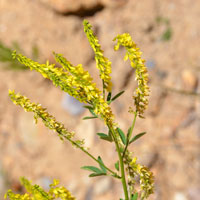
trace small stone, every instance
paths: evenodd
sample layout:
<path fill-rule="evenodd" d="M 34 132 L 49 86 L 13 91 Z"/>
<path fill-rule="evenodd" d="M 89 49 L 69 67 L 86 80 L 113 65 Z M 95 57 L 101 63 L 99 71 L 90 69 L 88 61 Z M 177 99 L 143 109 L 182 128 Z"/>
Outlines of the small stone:
<path fill-rule="evenodd" d="M 197 78 L 195 74 L 191 71 L 187 69 L 185 69 L 184 71 L 183 69 L 182 75 L 181 73 L 183 84 L 184 84 L 184 88 L 190 90 L 188 89 L 193 90 L 197 87 Z"/>
<path fill-rule="evenodd" d="M 187 197 L 182 193 L 179 192 L 175 193 L 175 194 L 173 199 L 176 200 L 188 200 Z"/>
<path fill-rule="evenodd" d="M 67 94 L 65 94 L 62 101 L 62 107 L 68 112 L 72 115 L 78 115 L 82 113 L 83 113 L 83 112 L 85 109 L 84 110 L 83 105 L 85 104 L 81 103 L 73 97 Z"/>

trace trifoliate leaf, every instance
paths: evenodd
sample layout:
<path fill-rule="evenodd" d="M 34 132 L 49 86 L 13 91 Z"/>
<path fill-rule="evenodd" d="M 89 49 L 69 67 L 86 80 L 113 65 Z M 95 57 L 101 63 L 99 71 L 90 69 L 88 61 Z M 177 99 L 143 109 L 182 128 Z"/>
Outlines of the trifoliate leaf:
<path fill-rule="evenodd" d="M 130 144 L 135 141 L 141 137 L 145 134 L 147 133 L 145 132 L 141 132 L 143 133 L 140 133 L 136 135 L 130 140 L 129 144 Z"/>
<path fill-rule="evenodd" d="M 80 168 L 82 169 L 95 172 L 96 173 L 102 173 L 102 171 L 98 168 L 94 166 L 84 166 Z"/>
<path fill-rule="evenodd" d="M 102 170 L 102 172 L 106 173 L 107 171 L 105 167 L 104 168 L 104 164 L 100 156 L 98 156 L 98 161 L 100 162 L 99 165 Z M 100 165 L 100 163 L 101 163 L 101 164 Z"/>
<path fill-rule="evenodd" d="M 111 136 L 104 133 L 97 133 L 98 136 L 100 136 L 100 139 L 107 140 L 107 141 L 112 142 L 113 141 Z"/>

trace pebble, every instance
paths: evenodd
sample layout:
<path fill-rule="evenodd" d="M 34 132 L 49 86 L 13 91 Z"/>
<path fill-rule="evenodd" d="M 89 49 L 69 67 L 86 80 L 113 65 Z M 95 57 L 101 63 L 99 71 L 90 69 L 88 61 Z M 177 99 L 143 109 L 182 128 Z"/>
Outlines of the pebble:
<path fill-rule="evenodd" d="M 62 100 L 62 106 L 64 109 L 65 110 L 70 113 L 70 114 L 75 116 L 78 115 L 79 115 L 84 112 L 85 108 L 83 107 L 84 103 L 81 103 L 73 97 L 67 94 L 65 94 Z"/>
<path fill-rule="evenodd" d="M 186 69 L 182 71 L 181 75 L 183 83 L 186 89 L 194 90 L 196 88 L 197 84 L 197 79 L 196 75 L 190 70 Z"/>
<path fill-rule="evenodd" d="M 179 192 L 175 193 L 175 194 L 173 199 L 176 200 L 188 200 L 187 197 L 182 193 Z"/>

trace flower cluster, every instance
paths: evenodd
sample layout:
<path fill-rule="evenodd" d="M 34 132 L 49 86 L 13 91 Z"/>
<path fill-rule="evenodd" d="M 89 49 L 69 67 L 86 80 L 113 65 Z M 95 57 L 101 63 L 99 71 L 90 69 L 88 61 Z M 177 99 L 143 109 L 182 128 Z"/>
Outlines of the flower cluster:
<path fill-rule="evenodd" d="M 114 48 L 116 50 L 118 50 L 120 46 L 121 45 L 125 47 L 127 52 L 124 58 L 124 60 L 130 59 L 131 65 L 135 70 L 136 78 L 138 84 L 138 88 L 136 90 L 134 95 L 133 96 L 134 102 L 135 100 L 136 112 L 138 113 L 139 117 L 143 117 L 144 111 L 147 108 L 148 102 L 147 96 L 149 96 L 149 92 L 150 92 L 149 88 L 147 84 L 148 82 L 148 78 L 147 69 L 145 65 L 144 66 L 145 60 L 140 58 L 142 53 L 141 53 L 134 42 L 133 42 L 131 37 L 130 34 L 126 33 L 119 35 L 113 39 L 118 41 Z M 129 110 L 132 111 L 132 109 Z"/>
<path fill-rule="evenodd" d="M 124 161 L 127 167 L 126 169 L 128 173 L 129 177 L 128 183 L 130 191 L 133 193 L 136 191 L 131 191 L 134 189 L 135 181 L 135 177 L 138 176 L 140 177 L 141 198 L 141 199 L 148 198 L 148 196 L 154 192 L 154 177 L 152 172 L 150 172 L 148 168 L 137 163 L 137 159 L 135 156 L 133 159 L 132 154 L 132 153 L 127 151 L 124 158 Z"/>
<path fill-rule="evenodd" d="M 61 89 L 81 102 L 87 103 L 89 101 L 94 98 L 96 98 L 100 95 L 101 91 L 97 88 L 95 83 L 92 83 L 92 79 L 89 74 L 88 72 L 84 71 L 80 64 L 79 66 L 73 67 L 75 72 L 77 70 L 76 74 L 70 74 L 70 72 L 74 72 L 71 70 L 72 66 L 68 61 L 64 62 L 64 58 L 60 55 L 56 53 L 56 59 L 61 62 L 62 65 L 66 64 L 65 70 L 63 68 L 55 67 L 55 64 L 49 64 L 48 60 L 45 64 L 40 64 L 20 54 L 16 54 L 16 52 L 13 52 L 13 58 L 15 58 L 21 63 L 25 65 L 31 69 L 31 70 L 35 70 L 43 75 L 43 77 L 47 78 L 51 80 L 55 86 L 60 86 Z M 79 75 L 76 75 L 80 73 L 82 76 L 81 80 Z M 66 71 L 67 69 L 71 69 L 68 71 Z"/>
<path fill-rule="evenodd" d="M 14 51 L 13 56 L 14 58 L 18 59 L 19 62 L 27 66 L 32 70 L 33 69 L 39 72 L 46 78 L 50 79 L 54 85 L 59 86 L 61 89 L 81 102 L 88 103 L 94 106 L 94 112 L 99 115 L 104 119 L 106 123 L 113 123 L 114 117 L 110 108 L 106 101 L 101 97 L 101 91 L 97 88 L 95 83 L 92 82 L 92 78 L 89 73 L 83 69 L 82 65 L 73 66 L 70 62 L 65 59 L 61 54 L 55 54 L 56 61 L 60 63 L 63 68 L 59 68 L 52 64 L 51 65 L 47 62 L 46 64 L 40 64 L 37 62 L 35 62 L 28 58 L 20 54 L 16 54 Z"/>
<path fill-rule="evenodd" d="M 96 36 L 93 34 L 92 27 L 87 20 L 84 20 L 83 24 L 84 26 L 84 32 L 85 32 L 90 44 L 94 51 L 96 63 L 96 65 L 100 72 L 100 77 L 103 81 L 104 86 L 107 91 L 110 92 L 112 88 L 111 75 L 110 77 L 111 71 L 111 63 L 107 58 L 103 56 L 103 50 L 101 50 L 101 47 Z"/>
<path fill-rule="evenodd" d="M 56 121 L 56 119 L 45 110 L 47 109 L 43 108 L 40 104 L 33 103 L 26 97 L 19 94 L 17 94 L 13 91 L 9 90 L 9 95 L 12 101 L 17 105 L 21 106 L 27 112 L 33 112 L 34 114 L 34 116 L 36 123 L 38 118 L 41 118 L 45 126 L 52 130 L 56 131 L 61 140 L 67 139 L 69 141 L 75 146 L 79 147 L 80 148 L 84 148 L 83 145 L 84 144 L 83 140 L 73 140 L 74 134 L 73 132 L 69 132 L 64 126 L 62 123 Z"/>
<path fill-rule="evenodd" d="M 25 187 L 28 193 L 26 193 L 22 195 L 13 193 L 12 190 L 8 190 L 6 194 L 5 193 L 5 198 L 7 198 L 7 197 L 11 200 L 36 200 L 34 199 L 41 200 L 54 200 L 58 198 L 62 199 L 63 200 L 75 200 L 75 199 L 67 189 L 63 187 L 60 187 L 56 186 L 60 183 L 56 180 L 54 180 L 54 181 L 50 186 L 49 192 L 44 191 L 40 186 L 36 185 L 32 185 L 31 182 L 23 177 L 22 176 L 21 181 L 22 185 Z"/>

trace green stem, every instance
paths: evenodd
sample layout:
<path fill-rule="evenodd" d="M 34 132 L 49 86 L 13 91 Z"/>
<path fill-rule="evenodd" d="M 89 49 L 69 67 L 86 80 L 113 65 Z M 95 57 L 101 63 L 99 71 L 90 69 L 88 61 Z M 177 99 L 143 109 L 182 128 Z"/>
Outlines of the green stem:
<path fill-rule="evenodd" d="M 104 166 L 112 175 L 113 176 L 120 179 L 121 177 L 116 173 L 110 169 L 106 166 L 105 165 L 105 164 L 101 162 L 97 159 L 91 154 L 86 150 L 74 141 L 66 137 L 67 141 L 68 140 L 78 148 L 84 152 L 85 153 L 91 158 L 99 164 Z"/>
<path fill-rule="evenodd" d="M 129 200 L 128 190 L 127 187 L 125 173 L 123 158 L 122 159 L 120 148 L 116 138 L 114 129 L 110 126 L 109 127 L 110 131 L 111 130 L 113 138 L 114 138 L 115 143 L 118 154 L 120 166 L 121 174 L 121 179 L 123 187 L 125 198 L 125 200 Z"/>
<path fill-rule="evenodd" d="M 99 164 L 103 165 L 112 175 L 112 176 L 120 179 L 121 177 L 116 173 L 110 169 L 106 166 L 104 165 L 106 164 L 102 163 L 91 154 L 86 150 L 74 141 L 66 136 L 62 134 L 62 132 L 58 130 L 56 130 L 58 134 L 62 135 L 64 137 L 70 142 L 75 145 L 75 146 L 81 150 L 85 153 L 91 158 Z M 41 116 L 39 116 L 43 119 L 42 120 L 46 121 L 46 119 Z"/>
<path fill-rule="evenodd" d="M 133 130 L 135 126 L 136 119 L 137 115 L 137 110 L 134 115 L 134 117 L 131 127 L 130 131 L 128 132 L 126 145 L 124 150 L 122 158 L 123 157 L 124 159 L 124 156 L 128 147 L 130 139 L 132 135 Z"/>

